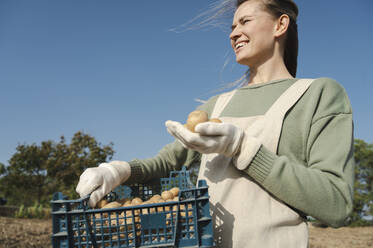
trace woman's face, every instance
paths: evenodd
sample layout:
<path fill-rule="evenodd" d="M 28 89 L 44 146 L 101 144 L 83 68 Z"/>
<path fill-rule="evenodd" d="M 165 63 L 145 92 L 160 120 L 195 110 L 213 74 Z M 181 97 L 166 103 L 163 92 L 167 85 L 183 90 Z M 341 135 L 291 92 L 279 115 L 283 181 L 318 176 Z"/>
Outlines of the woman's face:
<path fill-rule="evenodd" d="M 242 65 L 246 65 L 250 67 L 259 65 L 271 57 L 274 51 L 275 40 L 276 20 L 266 11 L 264 9 L 263 3 L 259 0 L 250 0 L 241 4 L 237 9 L 234 15 L 232 27 L 232 31 L 230 35 L 231 44 L 236 56 L 236 61 Z"/>

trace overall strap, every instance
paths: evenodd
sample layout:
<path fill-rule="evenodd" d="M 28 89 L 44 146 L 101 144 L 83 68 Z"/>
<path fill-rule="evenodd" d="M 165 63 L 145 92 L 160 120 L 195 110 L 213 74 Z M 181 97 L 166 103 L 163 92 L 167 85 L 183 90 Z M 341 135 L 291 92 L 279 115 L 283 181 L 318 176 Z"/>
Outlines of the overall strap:
<path fill-rule="evenodd" d="M 220 117 L 220 116 L 222 112 L 233 96 L 235 94 L 236 90 L 234 90 L 229 92 L 221 94 L 218 98 L 216 102 L 210 118 L 216 118 Z"/>
<path fill-rule="evenodd" d="M 275 102 L 265 114 L 265 125 L 263 131 L 263 136 L 267 136 L 262 138 L 263 145 L 272 151 L 277 153 L 277 148 L 282 128 L 284 118 L 286 114 L 289 110 L 303 95 L 307 90 L 314 80 L 315 79 L 300 79 L 288 88 Z"/>

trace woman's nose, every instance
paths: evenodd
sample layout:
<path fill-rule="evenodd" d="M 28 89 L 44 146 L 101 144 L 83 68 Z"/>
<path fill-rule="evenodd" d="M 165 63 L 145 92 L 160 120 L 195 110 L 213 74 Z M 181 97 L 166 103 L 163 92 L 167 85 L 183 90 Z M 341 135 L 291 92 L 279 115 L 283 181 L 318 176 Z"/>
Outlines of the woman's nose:
<path fill-rule="evenodd" d="M 233 41 L 237 40 L 240 36 L 241 34 L 238 28 L 236 28 L 238 27 L 234 28 L 230 34 L 230 36 L 229 36 L 232 41 Z"/>

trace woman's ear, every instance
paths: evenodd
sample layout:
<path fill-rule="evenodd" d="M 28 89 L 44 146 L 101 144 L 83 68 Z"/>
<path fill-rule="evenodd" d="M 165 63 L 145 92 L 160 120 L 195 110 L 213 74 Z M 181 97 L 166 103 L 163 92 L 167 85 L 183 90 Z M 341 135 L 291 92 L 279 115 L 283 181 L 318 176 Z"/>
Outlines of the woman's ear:
<path fill-rule="evenodd" d="M 275 32 L 275 36 L 276 38 L 280 37 L 285 34 L 288 29 L 290 23 L 290 19 L 288 15 L 284 14 L 277 19 L 277 23 L 275 28 L 276 28 Z"/>

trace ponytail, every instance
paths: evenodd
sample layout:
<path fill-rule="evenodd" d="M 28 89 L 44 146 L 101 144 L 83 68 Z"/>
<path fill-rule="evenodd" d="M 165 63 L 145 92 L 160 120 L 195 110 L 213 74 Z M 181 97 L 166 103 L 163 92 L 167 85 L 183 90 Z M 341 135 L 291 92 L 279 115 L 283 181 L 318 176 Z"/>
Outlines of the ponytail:
<path fill-rule="evenodd" d="M 284 59 L 285 65 L 290 74 L 295 78 L 296 77 L 297 69 L 298 48 L 298 32 L 297 25 L 296 23 L 291 21 L 288 29 L 284 53 Z"/>

